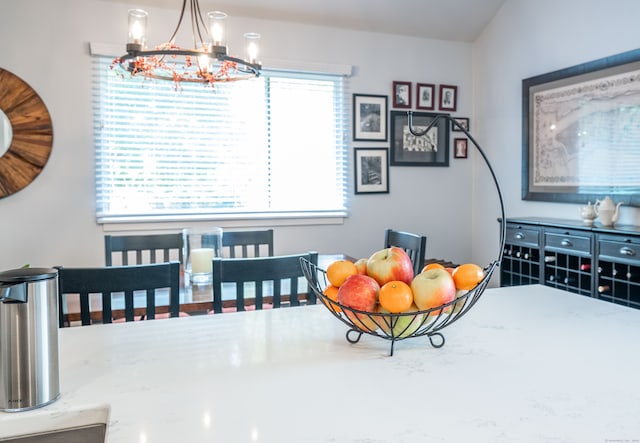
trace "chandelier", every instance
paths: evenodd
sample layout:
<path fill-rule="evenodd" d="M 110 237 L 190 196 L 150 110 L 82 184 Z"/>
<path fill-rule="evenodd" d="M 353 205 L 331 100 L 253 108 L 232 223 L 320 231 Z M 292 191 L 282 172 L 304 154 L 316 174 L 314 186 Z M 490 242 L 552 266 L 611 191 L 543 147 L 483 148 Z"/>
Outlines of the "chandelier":
<path fill-rule="evenodd" d="M 129 10 L 128 21 L 129 26 L 128 41 L 126 48 L 126 54 L 114 60 L 112 67 L 118 67 L 132 76 L 173 81 L 177 89 L 181 82 L 203 83 L 212 85 L 217 82 L 225 82 L 249 79 L 260 75 L 261 66 L 258 57 L 260 34 L 254 33 L 245 33 L 245 53 L 242 59 L 228 55 L 226 43 L 226 24 L 227 14 L 219 11 L 207 12 L 207 25 L 200 10 L 199 0 L 188 0 L 189 8 L 193 49 L 187 49 L 177 46 L 175 40 L 182 23 L 187 7 L 187 0 L 183 0 L 180 15 L 175 29 L 168 41 L 157 46 L 153 49 L 146 49 L 146 33 L 148 13 L 140 9 Z"/>

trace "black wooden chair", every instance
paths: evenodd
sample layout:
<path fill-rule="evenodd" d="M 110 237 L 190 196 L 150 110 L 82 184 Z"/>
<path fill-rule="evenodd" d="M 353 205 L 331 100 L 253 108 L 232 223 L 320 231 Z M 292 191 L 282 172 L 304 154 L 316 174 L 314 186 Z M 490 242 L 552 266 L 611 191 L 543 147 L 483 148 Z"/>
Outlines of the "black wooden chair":
<path fill-rule="evenodd" d="M 142 264 L 168 262 L 174 260 L 183 263 L 183 238 L 182 233 L 173 233 L 169 234 L 134 235 L 126 236 L 119 236 L 105 235 L 105 260 L 106 266 L 112 266 L 114 257 L 120 259 L 115 261 L 117 265 Z M 134 261 L 129 259 L 134 257 Z"/>
<path fill-rule="evenodd" d="M 222 256 L 229 258 L 243 258 L 269 256 L 274 256 L 273 233 L 273 229 L 265 230 L 239 231 L 224 231 L 222 238 L 222 245 L 223 249 Z"/>
<path fill-rule="evenodd" d="M 68 326 L 74 318 L 72 313 L 64 311 L 64 307 L 72 302 L 72 294 L 77 294 L 79 307 L 79 319 L 83 326 L 96 322 L 111 323 L 120 318 L 129 321 L 140 319 L 150 319 L 179 316 L 179 282 L 180 264 L 174 261 L 165 263 L 89 268 L 58 267 L 59 303 L 59 327 Z M 134 307 L 134 295 L 136 291 L 145 291 L 144 307 Z M 159 290 L 163 290 L 165 298 L 168 290 L 168 302 L 158 306 L 156 298 L 161 295 Z M 100 300 L 100 307 L 90 306 L 90 301 Z"/>
<path fill-rule="evenodd" d="M 422 236 L 408 232 L 398 231 L 386 228 L 385 233 L 384 247 L 386 248 L 394 246 L 402 248 L 408 254 L 412 261 L 415 275 L 421 272 L 424 265 L 425 254 L 426 250 L 426 236 Z"/>
<path fill-rule="evenodd" d="M 277 308 L 288 306 L 298 306 L 302 304 L 316 304 L 316 298 L 304 277 L 300 261 L 301 256 L 317 265 L 318 255 L 316 251 L 300 254 L 266 257 L 240 258 L 213 258 L 213 313 L 219 313 L 233 311 L 242 311 L 250 309 Z M 230 294 L 236 295 L 231 299 Z M 265 282 L 267 287 L 265 292 Z"/>

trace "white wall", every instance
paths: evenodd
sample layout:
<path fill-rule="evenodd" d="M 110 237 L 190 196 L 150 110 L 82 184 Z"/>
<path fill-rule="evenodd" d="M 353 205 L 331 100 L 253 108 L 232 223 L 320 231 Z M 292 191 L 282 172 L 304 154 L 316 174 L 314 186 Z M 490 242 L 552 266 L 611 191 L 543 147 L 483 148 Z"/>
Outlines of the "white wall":
<path fill-rule="evenodd" d="M 32 184 L 15 194 L 0 200 L 0 270 L 14 268 L 28 262 L 35 266 L 98 266 L 104 264 L 103 227 L 96 223 L 94 205 L 94 155 L 92 137 L 91 64 L 87 43 L 96 42 L 125 45 L 127 5 L 96 0 L 0 0 L 0 66 L 21 77 L 35 89 L 48 107 L 54 126 L 53 152 L 45 169 Z M 382 246 L 383 231 L 387 226 L 428 235 L 428 255 L 460 262 L 471 260 L 472 151 L 468 160 L 451 159 L 449 168 L 395 167 L 390 168 L 390 194 L 350 196 L 350 217 L 341 225 L 295 226 L 276 226 L 276 254 L 290 253 L 312 249 L 322 252 L 345 252 L 357 257 L 366 256 Z M 245 30 L 255 30 L 263 35 L 262 50 L 264 60 L 277 59 L 354 65 L 356 69 L 350 84 L 353 93 L 390 94 L 393 80 L 458 85 L 458 116 L 472 116 L 472 52 L 469 44 L 356 32 L 231 17 L 229 29 L 238 36 Z M 167 38 L 175 25 L 178 12 L 151 9 L 150 43 L 157 43 Z M 389 146 L 381 143 L 359 143 L 354 146 Z M 231 38 L 231 48 L 239 48 L 240 42 Z M 215 223 L 225 226 L 239 227 L 238 223 Z"/>
<path fill-rule="evenodd" d="M 541 216 L 579 220 L 578 204 L 535 202 L 521 200 L 521 168 L 522 160 L 521 127 L 522 79 L 557 70 L 637 48 L 640 42 L 637 32 L 637 19 L 640 15 L 640 3 L 636 0 L 612 0 L 604 3 L 593 0 L 508 0 L 473 46 L 473 66 L 475 133 L 487 151 L 499 178 L 504 194 L 507 217 L 524 216 Z M 481 175 L 482 165 L 474 164 L 473 259 L 481 263 L 495 256 L 495 246 L 498 241 L 498 230 L 494 210 L 496 193 Z M 640 225 L 640 209 L 622 206 L 619 223 Z"/>

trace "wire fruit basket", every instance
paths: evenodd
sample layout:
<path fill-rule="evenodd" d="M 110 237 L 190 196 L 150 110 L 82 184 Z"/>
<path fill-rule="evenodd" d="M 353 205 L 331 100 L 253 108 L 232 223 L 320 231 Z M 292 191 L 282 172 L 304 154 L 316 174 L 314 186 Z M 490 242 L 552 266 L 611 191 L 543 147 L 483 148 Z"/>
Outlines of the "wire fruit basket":
<path fill-rule="evenodd" d="M 400 313 L 374 312 L 363 311 L 343 305 L 324 294 L 324 290 L 328 285 L 326 271 L 301 257 L 301 267 L 310 287 L 319 301 L 338 319 L 347 325 L 346 340 L 351 343 L 358 343 L 364 333 L 390 341 L 390 356 L 393 355 L 395 342 L 411 338 L 426 336 L 434 348 L 441 348 L 445 343 L 445 337 L 440 331 L 456 321 L 470 310 L 482 295 L 502 259 L 506 234 L 505 213 L 501 189 L 494 172 L 485 154 L 471 134 L 453 118 L 444 114 L 437 115 L 427 128 L 421 132 L 414 131 L 412 127 L 412 115 L 409 111 L 409 129 L 414 136 L 423 136 L 442 118 L 451 121 L 451 124 L 466 134 L 469 139 L 479 152 L 490 172 L 498 194 L 501 216 L 501 227 L 498 259 L 493 261 L 483 269 L 485 277 L 470 291 L 458 291 L 456 298 L 450 302 L 427 310 L 408 311 Z"/>

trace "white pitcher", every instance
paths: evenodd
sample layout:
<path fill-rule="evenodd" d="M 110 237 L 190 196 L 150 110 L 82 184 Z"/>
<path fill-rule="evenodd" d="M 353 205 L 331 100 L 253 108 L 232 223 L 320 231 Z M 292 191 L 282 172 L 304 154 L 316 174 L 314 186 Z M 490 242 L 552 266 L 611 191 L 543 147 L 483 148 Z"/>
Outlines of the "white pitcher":
<path fill-rule="evenodd" d="M 613 200 L 607 196 L 602 200 L 596 200 L 594 207 L 602 225 L 605 226 L 611 226 L 618 221 L 619 213 L 619 208 L 622 204 L 622 202 L 615 204 Z"/>

